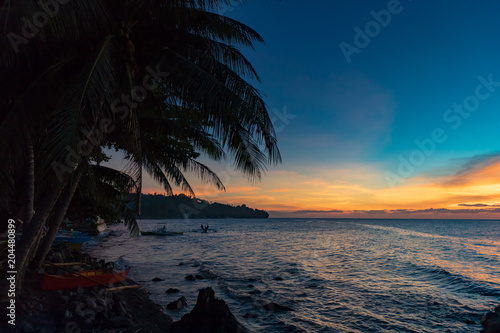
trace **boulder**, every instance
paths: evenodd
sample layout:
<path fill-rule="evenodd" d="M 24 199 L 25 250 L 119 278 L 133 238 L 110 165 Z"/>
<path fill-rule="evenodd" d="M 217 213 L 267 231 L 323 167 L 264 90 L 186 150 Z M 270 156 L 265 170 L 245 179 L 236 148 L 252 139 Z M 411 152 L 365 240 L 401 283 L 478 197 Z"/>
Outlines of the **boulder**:
<path fill-rule="evenodd" d="M 481 322 L 484 328 L 481 332 L 488 333 L 496 333 L 500 332 L 500 316 L 498 313 L 494 312 L 488 312 L 482 317 Z"/>
<path fill-rule="evenodd" d="M 179 289 L 175 288 L 170 288 L 165 291 L 167 293 L 176 293 L 180 291 Z"/>
<path fill-rule="evenodd" d="M 183 296 L 177 300 L 172 302 L 167 305 L 167 308 L 171 310 L 177 310 L 182 308 L 187 305 L 187 301 L 185 297 Z"/>
<path fill-rule="evenodd" d="M 213 272 L 211 270 L 205 269 L 201 271 L 201 272 L 206 279 L 216 279 L 217 277 L 217 275 Z"/>
<path fill-rule="evenodd" d="M 171 333 L 249 333 L 249 331 L 240 324 L 233 315 L 224 301 L 216 299 L 213 289 L 211 287 L 200 290 L 196 304 L 191 312 L 183 316 L 181 320 L 173 323 L 171 327 Z"/>
<path fill-rule="evenodd" d="M 199 274 L 197 274 L 196 273 L 195 278 L 201 280 L 205 279 L 205 277 Z"/>
<path fill-rule="evenodd" d="M 188 275 L 184 277 L 186 278 L 185 279 L 189 281 L 195 281 L 196 279 L 196 277 L 192 275 Z"/>
<path fill-rule="evenodd" d="M 153 282 L 157 282 L 164 281 L 163 279 L 156 277 L 152 279 Z"/>
<path fill-rule="evenodd" d="M 277 303 L 271 302 L 264 305 L 263 306 L 264 309 L 268 311 L 279 311 L 277 312 L 286 311 L 294 311 L 293 309 L 287 306 L 281 305 Z"/>

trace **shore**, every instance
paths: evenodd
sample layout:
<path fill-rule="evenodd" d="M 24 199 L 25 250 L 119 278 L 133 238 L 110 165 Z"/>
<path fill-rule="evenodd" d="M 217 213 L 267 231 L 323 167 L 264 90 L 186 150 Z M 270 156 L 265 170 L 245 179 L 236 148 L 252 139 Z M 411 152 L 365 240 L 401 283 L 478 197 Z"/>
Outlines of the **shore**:
<path fill-rule="evenodd" d="M 95 287 L 83 289 L 56 291 L 42 291 L 38 288 L 29 287 L 26 291 L 19 296 L 18 306 L 20 310 L 16 325 L 16 332 L 63 332 L 108 331 L 113 332 L 118 329 L 123 332 L 170 332 L 171 318 L 162 311 L 162 307 L 151 300 L 145 291 L 139 288 L 108 292 L 102 287 Z M 124 284 L 135 284 L 130 279 Z"/>
<path fill-rule="evenodd" d="M 110 290 L 102 286 L 72 290 L 41 291 L 42 276 L 38 277 L 27 282 L 24 292 L 18 295 L 17 304 L 18 313 L 15 327 L 10 326 L 8 331 L 21 332 L 41 332 L 45 333 L 60 332 L 70 333 L 93 332 L 165 332 L 170 333 L 218 332 L 239 333 L 249 332 L 235 319 L 224 301 L 215 299 L 214 291 L 210 288 L 200 289 L 197 302 L 190 313 L 186 314 L 178 321 L 174 323 L 172 318 L 165 313 L 163 307 L 150 299 L 148 292 L 140 288 L 135 288 L 116 290 Z M 85 255 L 79 251 L 64 248 L 52 251 L 48 257 L 54 262 L 74 262 Z M 185 306 L 182 297 L 168 305 L 168 307 L 179 308 Z M 126 280 L 112 286 L 134 286 L 138 284 L 128 278 Z M 99 258 L 94 258 L 92 262 L 99 262 Z"/>

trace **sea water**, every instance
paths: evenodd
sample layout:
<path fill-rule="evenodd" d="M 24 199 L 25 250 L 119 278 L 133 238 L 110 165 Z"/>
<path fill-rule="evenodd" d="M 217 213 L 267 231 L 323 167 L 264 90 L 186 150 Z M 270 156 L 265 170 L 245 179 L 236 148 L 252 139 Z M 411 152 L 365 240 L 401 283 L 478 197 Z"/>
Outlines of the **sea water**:
<path fill-rule="evenodd" d="M 257 332 L 480 332 L 480 317 L 500 303 L 500 221 L 458 220 L 372 220 L 330 219 L 194 219 L 190 220 L 140 220 L 141 229 L 152 229 L 159 223 L 167 223 L 167 230 L 185 232 L 179 236 L 149 236 L 131 237 L 123 226 L 112 226 L 108 239 L 90 243 L 84 249 L 93 256 L 131 266 L 130 277 L 144 286 L 153 300 L 164 306 L 182 296 L 188 299 L 188 307 L 176 311 L 164 310 L 176 320 L 193 308 L 199 289 L 210 286 L 215 290 L 216 297 L 223 299 L 240 322 L 247 328 Z M 290 307 L 295 311 L 268 311 L 262 306 L 271 302 Z M 204 275 L 204 280 L 186 281 L 185 275 Z M 217 232 L 201 233 L 200 224 L 208 225 Z M 164 293 L 169 288 L 178 288 L 181 292 L 172 294 Z M 159 282 L 152 281 L 155 276 L 164 280 Z"/>

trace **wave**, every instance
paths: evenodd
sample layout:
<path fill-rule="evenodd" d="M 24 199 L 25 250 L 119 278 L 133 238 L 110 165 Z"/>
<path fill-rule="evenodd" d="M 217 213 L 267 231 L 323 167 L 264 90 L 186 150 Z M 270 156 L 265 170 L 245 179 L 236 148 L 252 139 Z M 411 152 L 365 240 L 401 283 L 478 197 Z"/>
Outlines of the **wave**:
<path fill-rule="evenodd" d="M 461 292 L 490 297 L 500 297 L 500 284 L 497 288 L 494 284 L 473 280 L 468 277 L 459 274 L 453 273 L 441 267 L 435 266 L 421 266 L 411 263 L 410 266 L 416 271 L 428 276 L 428 281 L 433 282 L 437 281 L 441 287 L 452 290 L 455 292 Z"/>
<path fill-rule="evenodd" d="M 475 239 L 471 238 L 454 236 L 444 235 L 429 233 L 422 232 L 409 229 L 394 227 L 378 225 L 374 225 L 362 223 L 351 223 L 358 226 L 360 226 L 375 229 L 390 231 L 403 235 L 421 237 L 425 238 L 446 239 L 454 241 L 462 242 L 466 241 L 468 243 L 472 245 L 477 245 L 494 247 L 495 246 L 500 247 L 500 242 L 488 239 Z"/>

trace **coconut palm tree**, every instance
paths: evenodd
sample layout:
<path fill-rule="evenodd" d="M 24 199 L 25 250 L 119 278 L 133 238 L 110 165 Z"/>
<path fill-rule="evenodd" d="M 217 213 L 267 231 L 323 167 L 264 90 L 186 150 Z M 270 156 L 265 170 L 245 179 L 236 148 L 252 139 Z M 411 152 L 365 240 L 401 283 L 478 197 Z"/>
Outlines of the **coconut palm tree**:
<path fill-rule="evenodd" d="M 217 6 L 234 4 L 238 1 L 198 0 L 150 1 L 87 0 L 53 7 L 42 27 L 30 26 L 24 18 L 34 18 L 42 9 L 34 2 L 13 3 L 5 0 L 1 13 L 5 32 L 0 39 L 1 52 L 0 59 L 0 135 L 7 139 L 0 144 L 3 163 L 0 167 L 0 199 L 3 215 L 14 214 L 25 217 L 23 232 L 17 251 L 19 263 L 17 280 L 21 280 L 27 265 L 36 252 L 43 226 L 61 203 L 61 193 L 72 196 L 91 162 L 95 152 L 106 144 L 124 150 L 131 163 L 136 192 L 140 195 L 143 171 L 150 172 L 168 191 L 171 182 L 190 188 L 183 172 L 193 170 L 222 189 L 221 181 L 207 168 L 195 160 L 201 151 L 218 160 L 226 153 L 235 161 L 235 166 L 252 178 L 259 178 L 267 163 L 280 162 L 275 133 L 260 93 L 244 79 L 258 79 L 256 71 L 236 46 L 250 47 L 263 40 L 254 30 L 239 22 L 212 12 Z M 36 214 L 31 216 L 33 206 Z"/>

